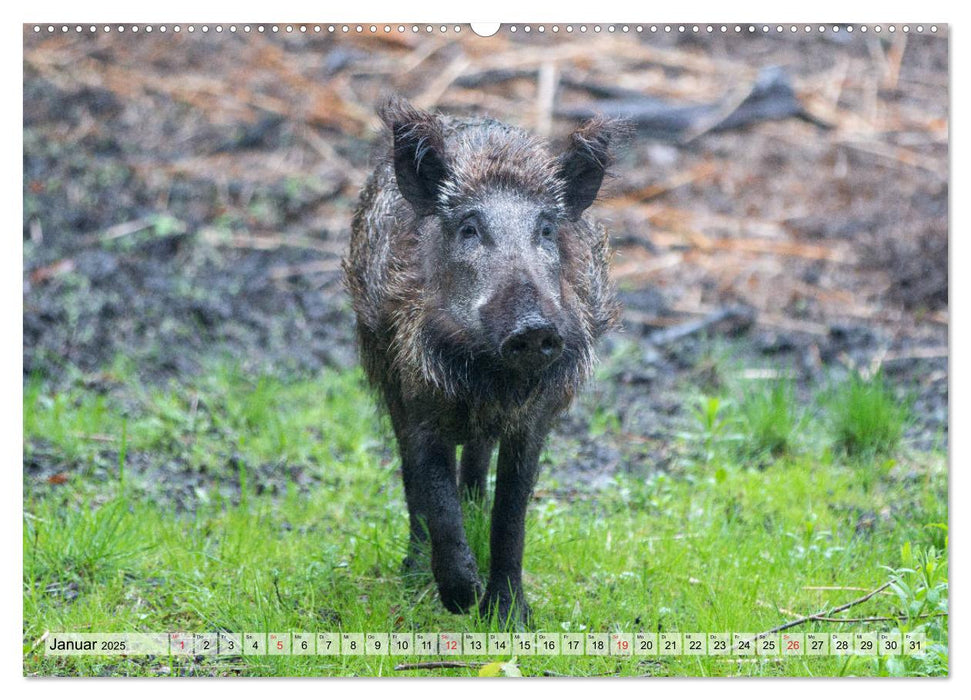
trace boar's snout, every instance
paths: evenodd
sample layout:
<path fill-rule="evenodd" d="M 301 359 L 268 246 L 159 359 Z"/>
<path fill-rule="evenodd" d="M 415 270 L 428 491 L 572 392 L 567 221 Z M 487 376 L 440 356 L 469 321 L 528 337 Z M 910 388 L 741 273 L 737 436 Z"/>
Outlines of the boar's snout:
<path fill-rule="evenodd" d="M 510 273 L 497 285 L 497 289 L 480 308 L 479 313 L 483 326 L 497 350 L 502 365 L 515 372 L 528 372 L 542 370 L 560 358 L 565 348 L 562 313 L 557 300 L 546 287 L 551 285 L 537 280 L 536 275 L 512 263 Z"/>
<path fill-rule="evenodd" d="M 553 324 L 537 314 L 531 314 L 520 321 L 509 335 L 502 341 L 500 353 L 503 359 L 510 366 L 520 370 L 536 370 L 544 368 L 556 360 L 563 352 L 563 339 Z"/>

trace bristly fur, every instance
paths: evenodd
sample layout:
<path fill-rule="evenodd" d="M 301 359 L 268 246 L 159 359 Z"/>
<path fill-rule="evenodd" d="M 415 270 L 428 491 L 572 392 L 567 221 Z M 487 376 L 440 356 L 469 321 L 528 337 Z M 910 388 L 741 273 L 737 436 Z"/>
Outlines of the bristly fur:
<path fill-rule="evenodd" d="M 615 125 L 602 121 L 585 124 L 572 133 L 568 154 L 553 156 L 545 143 L 522 130 L 490 119 L 461 119 L 422 112 L 400 99 L 391 99 L 378 111 L 387 129 L 379 148 L 379 162 L 364 188 L 353 220 L 350 254 L 344 262 L 345 278 L 357 317 L 361 359 L 369 381 L 385 395 L 440 397 L 444 412 L 461 403 L 474 414 L 470 421 L 492 422 L 479 413 L 511 421 L 538 402 L 563 410 L 593 369 L 595 340 L 616 323 L 618 307 L 607 275 L 610 255 L 607 231 L 584 216 L 570 216 L 571 198 L 585 198 L 589 192 L 571 192 L 567 167 L 583 167 L 584 159 L 600 166 L 610 166 L 610 140 L 622 132 Z M 444 311 L 440 288 L 425 264 L 435 217 L 463 199 L 488 190 L 511 190 L 548 203 L 564 215 L 558 238 L 562 265 L 561 292 L 564 313 L 570 321 L 560 359 L 527 381 L 510 382 L 494 356 Z M 417 168 L 442 169 L 441 185 L 429 194 L 411 182 L 407 200 L 395 175 L 395 160 L 413 156 Z M 410 200 L 433 194 L 427 210 L 412 206 Z M 410 144 L 408 151 L 394 148 L 396 139 Z"/>

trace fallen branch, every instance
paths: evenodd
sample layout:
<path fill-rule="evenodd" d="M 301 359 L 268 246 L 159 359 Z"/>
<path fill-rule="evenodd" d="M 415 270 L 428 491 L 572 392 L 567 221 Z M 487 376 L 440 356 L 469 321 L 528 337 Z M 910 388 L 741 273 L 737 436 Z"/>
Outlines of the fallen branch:
<path fill-rule="evenodd" d="M 665 345 L 709 329 L 724 322 L 729 322 L 728 333 L 736 333 L 750 327 L 755 320 L 755 311 L 746 307 L 730 307 L 715 311 L 701 319 L 684 323 L 665 329 L 653 332 L 648 338 L 648 342 L 656 346 Z"/>
<path fill-rule="evenodd" d="M 431 662 L 422 662 L 399 664 L 394 667 L 394 671 L 411 670 L 439 669 L 460 668 L 478 668 L 486 665 L 486 662 L 470 662 L 448 661 L 433 661 Z"/>
<path fill-rule="evenodd" d="M 707 133 L 741 128 L 757 122 L 795 117 L 827 129 L 831 127 L 807 112 L 800 103 L 788 75 L 779 67 L 769 67 L 761 71 L 752 87 L 746 92 L 735 92 L 714 103 L 698 105 L 674 104 L 649 96 L 629 96 L 621 98 L 603 99 L 573 107 L 563 107 L 557 112 L 558 116 L 580 120 L 601 114 L 629 121 L 643 133 L 652 137 L 685 143 L 692 141 Z"/>
<path fill-rule="evenodd" d="M 850 623 L 896 622 L 902 620 L 908 619 L 908 615 L 898 615 L 894 616 L 881 616 L 856 618 L 822 617 L 816 617 L 813 621 L 825 622 Z M 940 612 L 936 613 L 920 615 L 912 619 L 921 619 L 948 616 L 948 612 Z"/>
<path fill-rule="evenodd" d="M 892 582 L 888 581 L 876 589 L 873 590 L 861 597 L 832 609 L 824 613 L 819 613 L 805 616 L 778 626 L 757 635 L 755 639 L 760 639 L 772 634 L 809 622 L 818 621 L 822 618 L 832 617 L 833 615 L 863 603 L 867 601 L 884 590 L 890 587 Z"/>

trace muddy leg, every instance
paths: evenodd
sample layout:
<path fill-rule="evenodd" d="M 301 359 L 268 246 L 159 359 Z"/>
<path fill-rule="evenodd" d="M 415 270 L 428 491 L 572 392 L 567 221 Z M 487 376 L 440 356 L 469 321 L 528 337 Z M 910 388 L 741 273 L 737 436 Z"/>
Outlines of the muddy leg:
<path fill-rule="evenodd" d="M 411 429 L 405 410 L 395 395 L 389 396 L 389 411 L 402 463 L 402 475 L 409 516 L 409 540 L 408 551 L 402 563 L 402 574 L 406 576 L 418 575 L 427 570 L 430 550 L 427 521 L 423 501 L 417 496 L 420 486 L 419 470 L 406 454 L 405 448 L 407 437 Z"/>
<path fill-rule="evenodd" d="M 528 623 L 530 612 L 522 591 L 522 567 L 526 511 L 538 470 L 538 460 L 544 436 L 524 434 L 502 439 L 498 458 L 497 479 L 492 515 L 490 544 L 491 550 L 490 574 L 485 594 L 480 604 L 480 612 L 484 615 L 495 615 L 501 624 L 514 626 Z"/>
<path fill-rule="evenodd" d="M 400 443 L 403 476 L 412 527 L 411 542 L 420 544 L 427 535 L 431 545 L 431 566 L 443 604 L 451 612 L 462 612 L 474 605 L 481 591 L 476 562 L 465 539 L 460 501 L 455 478 L 455 445 L 441 439 L 431 431 L 419 429 L 402 432 Z"/>

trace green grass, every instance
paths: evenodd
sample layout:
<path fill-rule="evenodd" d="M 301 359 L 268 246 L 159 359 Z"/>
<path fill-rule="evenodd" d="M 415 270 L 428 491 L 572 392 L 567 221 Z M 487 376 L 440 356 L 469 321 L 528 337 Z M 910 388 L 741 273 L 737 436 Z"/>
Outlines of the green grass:
<path fill-rule="evenodd" d="M 768 453 L 775 457 L 785 455 L 793 450 L 802 421 L 795 395 L 795 389 L 789 380 L 774 381 L 767 391 L 757 391 L 749 392 L 742 404 L 742 417 L 748 444 L 753 453 Z"/>
<path fill-rule="evenodd" d="M 907 404 L 898 400 L 880 374 L 866 380 L 853 372 L 849 379 L 835 388 L 829 400 L 831 416 L 833 439 L 836 446 L 852 455 L 885 455 L 894 451 L 902 439 L 909 412 Z"/>
<path fill-rule="evenodd" d="M 151 391 L 141 386 L 132 367 L 115 366 L 110 390 L 95 396 L 82 380 L 72 389 L 53 393 L 39 377 L 24 386 L 26 460 L 56 460 L 66 478 L 34 481 L 25 475 L 24 532 L 24 673 L 47 675 L 476 675 L 478 668 L 394 671 L 395 659 L 371 657 L 157 658 L 44 657 L 34 645 L 46 631 L 487 631 L 491 622 L 445 612 L 428 577 L 405 581 L 398 571 L 407 546 L 407 512 L 388 429 L 355 371 L 285 381 L 218 364 L 203 377 Z M 700 400 L 684 434 L 672 438 L 679 456 L 668 471 L 618 471 L 613 486 L 594 493 L 537 496 L 528 517 L 525 583 L 538 631 L 765 631 L 801 613 L 821 612 L 892 580 L 892 589 L 843 614 L 850 617 L 895 617 L 890 623 L 805 623 L 798 631 L 924 630 L 933 646 L 927 658 L 807 657 L 739 663 L 712 657 L 518 657 L 510 670 L 528 676 L 541 674 L 708 676 L 940 675 L 947 672 L 947 617 L 933 616 L 947 609 L 947 474 L 944 454 L 912 454 L 886 439 L 875 467 L 861 475 L 861 455 L 831 449 L 829 413 L 803 419 L 791 390 L 760 383 L 762 394 L 738 401 L 721 395 Z M 485 567 L 488 548 L 488 513 L 467 508 L 469 541 Z M 601 413 L 593 421 L 599 439 L 623 440 L 621 421 Z M 168 491 L 189 474 L 197 494 L 192 503 L 173 502 Z M 539 487 L 563 465 L 553 461 Z M 764 453 L 760 461 L 744 457 L 756 448 Z M 819 400 L 820 410 L 835 411 L 835 404 Z"/>

